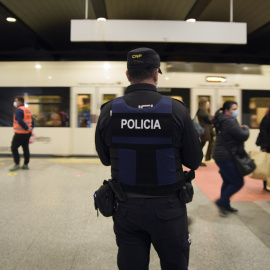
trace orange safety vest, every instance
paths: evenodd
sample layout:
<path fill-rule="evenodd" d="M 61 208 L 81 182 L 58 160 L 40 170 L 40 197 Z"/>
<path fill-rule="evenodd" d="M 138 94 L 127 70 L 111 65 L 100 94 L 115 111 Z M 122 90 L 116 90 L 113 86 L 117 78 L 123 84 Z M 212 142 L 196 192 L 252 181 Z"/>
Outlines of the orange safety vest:
<path fill-rule="evenodd" d="M 32 115 L 31 111 L 27 108 L 23 106 L 20 106 L 19 109 L 20 109 L 24 112 L 24 116 L 23 120 L 28 127 L 31 127 L 32 125 Z M 14 132 L 17 133 L 22 134 L 26 134 L 31 132 L 28 130 L 23 129 L 19 123 L 15 118 L 15 114 L 14 113 L 13 124 Z"/>

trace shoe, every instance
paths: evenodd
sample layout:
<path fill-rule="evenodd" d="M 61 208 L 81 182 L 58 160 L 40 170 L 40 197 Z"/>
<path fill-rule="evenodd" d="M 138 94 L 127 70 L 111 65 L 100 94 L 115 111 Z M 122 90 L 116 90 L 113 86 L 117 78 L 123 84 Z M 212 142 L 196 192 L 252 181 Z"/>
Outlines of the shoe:
<path fill-rule="evenodd" d="M 230 207 L 229 208 L 225 207 L 225 211 L 234 212 L 238 212 L 238 210 L 234 208 Z"/>
<path fill-rule="evenodd" d="M 20 169 L 20 166 L 16 164 L 8 171 L 15 171 Z"/>
<path fill-rule="evenodd" d="M 219 209 L 221 214 L 226 215 L 228 214 L 224 206 L 220 205 L 217 200 L 215 203 Z"/>
<path fill-rule="evenodd" d="M 270 191 L 267 187 L 267 181 L 265 180 L 263 180 L 263 189 L 269 192 L 270 192 Z"/>
<path fill-rule="evenodd" d="M 24 170 L 29 170 L 29 169 L 28 165 L 24 165 L 20 168 Z"/>
<path fill-rule="evenodd" d="M 204 163 L 202 163 L 198 166 L 208 166 Z"/>

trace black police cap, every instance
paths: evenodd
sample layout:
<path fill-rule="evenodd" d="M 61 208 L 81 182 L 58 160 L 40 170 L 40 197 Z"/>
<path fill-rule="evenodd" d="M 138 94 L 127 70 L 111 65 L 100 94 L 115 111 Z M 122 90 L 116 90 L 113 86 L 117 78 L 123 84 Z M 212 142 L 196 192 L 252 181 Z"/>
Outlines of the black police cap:
<path fill-rule="evenodd" d="M 160 69 L 160 58 L 156 51 L 152 49 L 148 48 L 140 48 L 129 51 L 127 55 L 127 67 L 128 69 L 141 68 L 159 68 L 159 73 L 163 74 L 162 73 Z"/>

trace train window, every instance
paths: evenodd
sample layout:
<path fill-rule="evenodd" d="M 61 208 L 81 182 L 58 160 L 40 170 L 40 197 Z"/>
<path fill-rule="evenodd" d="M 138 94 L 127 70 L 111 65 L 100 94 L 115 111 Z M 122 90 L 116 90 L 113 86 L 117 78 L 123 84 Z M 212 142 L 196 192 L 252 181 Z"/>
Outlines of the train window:
<path fill-rule="evenodd" d="M 12 126 L 13 119 L 13 115 L 15 110 L 12 106 L 15 97 L 20 96 L 24 97 L 25 103 L 30 109 L 32 113 L 35 123 L 35 127 L 69 127 L 69 119 L 70 89 L 66 87 L 0 87 L 0 105 L 3 109 L 3 111 L 0 111 L 0 126 Z"/>
<path fill-rule="evenodd" d="M 111 100 L 116 98 L 116 94 L 104 94 L 103 97 L 103 104 Z"/>
<path fill-rule="evenodd" d="M 222 106 L 226 101 L 236 101 L 235 98 L 235 96 L 222 96 L 221 98 L 221 102 Z"/>
<path fill-rule="evenodd" d="M 77 106 L 78 118 L 77 116 L 78 122 L 77 127 L 81 127 L 90 128 L 91 126 L 91 95 L 89 94 L 78 94 L 77 97 Z"/>
<path fill-rule="evenodd" d="M 68 115 L 62 111 L 61 110 L 61 96 L 55 95 L 44 96 L 40 95 L 40 96 L 29 95 L 24 97 L 25 101 L 25 103 L 30 109 L 34 117 L 35 121 L 35 126 L 38 127 L 64 127 L 68 126 Z"/>
<path fill-rule="evenodd" d="M 259 128 L 260 123 L 263 117 L 264 117 L 269 105 L 270 105 L 270 91 L 258 90 L 243 90 L 242 95 L 242 105 L 243 109 L 242 120 L 243 124 L 247 125 L 251 128 Z"/>
<path fill-rule="evenodd" d="M 167 96 L 178 100 L 179 100 L 183 102 L 183 97 L 181 96 Z"/>
<path fill-rule="evenodd" d="M 171 97 L 179 100 L 185 103 L 186 106 L 189 112 L 190 108 L 190 89 L 188 88 L 160 88 L 160 87 L 157 89 L 159 93 L 165 96 Z"/>

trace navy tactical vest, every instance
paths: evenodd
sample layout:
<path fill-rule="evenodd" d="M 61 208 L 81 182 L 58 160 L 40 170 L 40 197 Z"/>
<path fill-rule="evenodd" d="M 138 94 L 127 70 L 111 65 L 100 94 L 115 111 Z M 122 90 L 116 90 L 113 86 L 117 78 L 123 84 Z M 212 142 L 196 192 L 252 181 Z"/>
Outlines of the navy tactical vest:
<path fill-rule="evenodd" d="M 159 194 L 166 191 L 166 187 L 174 186 L 181 187 L 180 182 L 183 178 L 183 174 L 181 166 L 179 150 L 175 149 L 172 142 L 172 99 L 164 96 L 154 107 L 135 108 L 128 106 L 122 97 L 114 99 L 112 106 L 112 146 L 110 149 L 112 178 L 119 180 L 125 190 L 138 193 L 144 193 Z"/>

